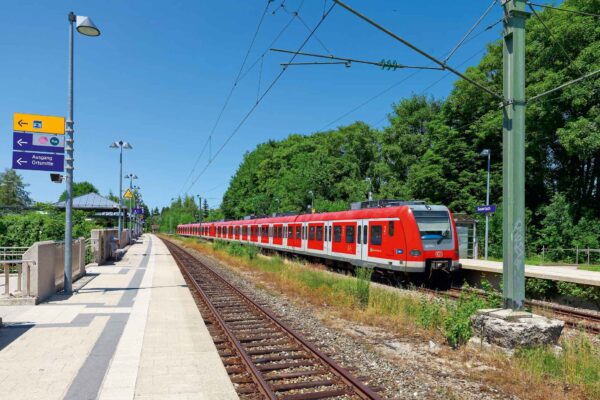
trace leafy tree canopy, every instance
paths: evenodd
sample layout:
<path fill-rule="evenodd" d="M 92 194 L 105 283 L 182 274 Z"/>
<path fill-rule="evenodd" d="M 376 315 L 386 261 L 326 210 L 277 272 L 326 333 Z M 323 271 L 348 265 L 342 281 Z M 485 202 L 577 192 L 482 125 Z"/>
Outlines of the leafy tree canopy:
<path fill-rule="evenodd" d="M 307 136 L 293 134 L 283 140 L 264 143 L 245 155 L 224 196 L 221 208 L 226 219 L 284 211 L 303 212 L 312 201 L 317 211 L 346 209 L 349 202 L 365 200 L 371 183 L 375 198 L 419 199 L 447 205 L 455 212 L 473 213 L 474 206 L 485 202 L 487 160 L 479 154 L 485 148 L 491 149 L 491 204 L 502 204 L 502 113 L 495 98 L 463 80 L 458 80 L 449 96 L 443 101 L 415 95 L 393 104 L 388 127 L 378 130 L 362 122 Z M 600 201 L 600 79 L 592 78 L 578 83 L 528 105 L 526 119 L 526 198 L 529 246 L 569 246 L 599 245 Z M 544 24 L 534 16 L 528 19 L 526 28 L 527 96 L 530 97 L 600 68 L 600 26 L 593 17 L 578 16 L 550 9 L 538 12 Z M 478 65 L 467 69 L 467 75 L 498 93 L 502 92 L 502 42 L 489 44 L 487 52 Z M 565 0 L 560 7 L 600 14 L 600 1 Z M 501 250 L 501 213 L 492 216 L 490 236 L 498 243 L 491 248 L 498 256 Z"/>
<path fill-rule="evenodd" d="M 32 202 L 28 192 L 25 189 L 28 185 L 24 183 L 21 176 L 17 174 L 15 170 L 11 169 L 7 169 L 2 173 L 0 173 L 0 206 L 19 207 L 28 207 Z"/>
<path fill-rule="evenodd" d="M 72 185 L 72 192 L 74 198 L 80 196 L 91 193 L 99 193 L 98 189 L 92 184 L 86 181 L 81 182 L 74 182 Z M 65 201 L 67 195 L 65 189 L 59 198 L 59 201 Z"/>

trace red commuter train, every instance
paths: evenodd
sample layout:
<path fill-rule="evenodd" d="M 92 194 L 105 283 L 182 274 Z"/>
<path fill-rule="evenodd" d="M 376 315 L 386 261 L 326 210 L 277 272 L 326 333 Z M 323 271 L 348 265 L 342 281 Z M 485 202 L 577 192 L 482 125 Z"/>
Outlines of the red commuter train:
<path fill-rule="evenodd" d="M 434 270 L 453 271 L 460 269 L 458 239 L 454 219 L 447 207 L 439 205 L 429 205 L 423 202 L 395 202 L 393 206 L 333 212 L 270 217 L 220 222 L 182 224 L 177 227 L 177 234 L 181 235 L 240 242 L 278 251 L 308 256 L 377 269 L 430 275 Z"/>

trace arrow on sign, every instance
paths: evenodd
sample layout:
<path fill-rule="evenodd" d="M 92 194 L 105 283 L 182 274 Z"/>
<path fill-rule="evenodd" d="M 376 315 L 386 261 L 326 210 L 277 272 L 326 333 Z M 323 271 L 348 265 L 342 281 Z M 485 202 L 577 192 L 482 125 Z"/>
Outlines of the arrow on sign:
<path fill-rule="evenodd" d="M 19 157 L 16 161 L 16 163 L 20 166 L 27 163 L 28 162 L 23 160 Z"/>
<path fill-rule="evenodd" d="M 28 123 L 26 122 L 22 122 L 24 121 L 20 120 L 19 119 L 18 124 L 21 128 L 23 125 L 28 125 Z"/>
<path fill-rule="evenodd" d="M 17 141 L 17 144 L 21 147 L 26 144 L 28 144 L 28 142 L 27 141 L 23 141 L 23 140 L 19 138 Z"/>

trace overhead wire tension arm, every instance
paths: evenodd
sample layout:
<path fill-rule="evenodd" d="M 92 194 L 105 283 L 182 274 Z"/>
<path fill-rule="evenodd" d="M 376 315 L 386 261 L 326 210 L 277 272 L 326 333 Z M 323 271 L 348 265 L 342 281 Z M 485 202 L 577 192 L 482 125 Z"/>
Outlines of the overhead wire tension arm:
<path fill-rule="evenodd" d="M 349 6 L 339 0 L 333 0 L 335 4 L 338 4 L 345 9 L 368 23 L 378 29 L 430 60 L 441 67 L 441 69 L 447 70 L 451 72 L 484 91 L 496 98 L 504 100 L 503 96 L 474 80 L 431 55 L 384 27 L 372 20 L 368 17 L 353 9 Z"/>
<path fill-rule="evenodd" d="M 378 66 L 384 69 L 394 70 L 399 69 L 415 69 L 438 70 L 442 70 L 444 69 L 439 67 L 417 66 L 412 66 L 400 64 L 394 60 L 383 60 L 379 62 L 349 58 L 327 55 L 311 53 L 299 52 L 288 50 L 272 48 L 271 51 L 286 53 L 325 59 L 340 61 L 340 63 L 335 63 L 336 64 L 346 64 L 348 67 L 352 63 L 364 64 Z M 334 63 L 284 63 L 283 66 L 292 65 L 311 65 L 334 64 Z"/>

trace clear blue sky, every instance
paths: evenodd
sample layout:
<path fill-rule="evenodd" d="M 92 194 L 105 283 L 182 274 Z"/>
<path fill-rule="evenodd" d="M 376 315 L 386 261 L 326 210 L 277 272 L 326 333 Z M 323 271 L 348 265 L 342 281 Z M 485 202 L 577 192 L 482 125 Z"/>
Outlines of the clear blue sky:
<path fill-rule="evenodd" d="M 102 31 L 101 37 L 91 38 L 75 34 L 75 181 L 89 180 L 104 194 L 118 191 L 118 152 L 108 147 L 113 140 L 128 140 L 135 148 L 125 153 L 124 173 L 137 173 L 145 201 L 150 207 L 166 205 L 190 185 L 183 186 L 228 94 L 267 1 L 261 0 L 174 0 L 170 1 L 114 0 L 4 1 L 0 7 L 0 88 L 0 129 L 4 138 L 0 147 L 0 169 L 11 166 L 13 112 L 66 115 L 67 87 L 68 11 L 90 16 Z M 455 78 L 442 71 L 421 71 L 362 108 L 328 126 L 333 121 L 376 94 L 413 74 L 414 70 L 384 71 L 380 68 L 355 64 L 350 68 L 338 66 L 290 67 L 224 150 L 188 192 L 208 196 L 210 206 L 217 206 L 244 154 L 268 139 L 281 139 L 292 133 L 307 134 L 359 120 L 382 127 L 393 102 L 417 92 L 440 98 L 447 97 Z M 346 0 L 352 6 L 431 53 L 443 57 L 492 2 L 472 0 L 450 2 L 438 0 L 424 2 Z M 304 51 L 327 53 L 322 44 L 333 54 L 370 60 L 393 59 L 405 64 L 427 65 L 431 63 L 337 6 L 316 33 Z M 260 62 L 239 84 L 212 138 L 213 154 L 256 101 Z M 273 1 L 249 57 L 248 66 L 263 52 L 291 17 L 280 6 L 282 0 Z M 465 44 L 449 62 L 462 70 L 479 62 L 487 43 L 500 38 L 501 24 Z M 35 201 L 55 201 L 65 186 L 51 183 L 47 173 L 21 172 Z M 309 33 L 297 17 L 276 43 L 276 47 L 296 50 Z M 290 55 L 268 53 L 262 61 L 261 92 L 272 81 Z M 301 18 L 312 28 L 323 14 L 323 0 L 305 0 L 300 12 Z M 475 33 L 500 19 L 502 10 L 497 4 Z M 296 11 L 302 0 L 285 0 L 287 10 Z M 209 158 L 205 152 L 193 176 L 203 169 Z"/>

